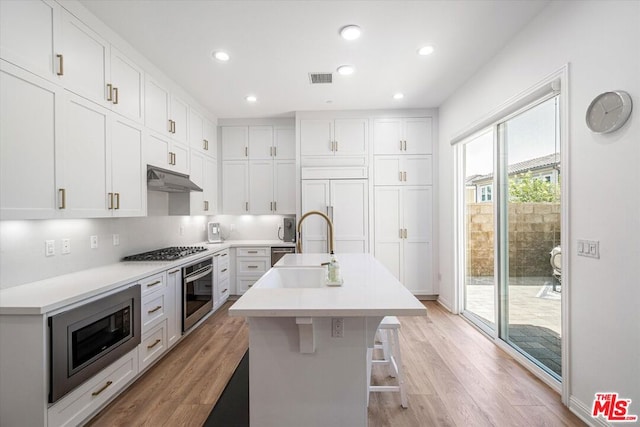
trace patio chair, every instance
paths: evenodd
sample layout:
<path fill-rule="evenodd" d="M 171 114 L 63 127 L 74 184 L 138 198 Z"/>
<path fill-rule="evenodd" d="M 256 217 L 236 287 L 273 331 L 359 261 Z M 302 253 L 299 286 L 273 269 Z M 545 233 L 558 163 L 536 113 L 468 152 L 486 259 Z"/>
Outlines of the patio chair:
<path fill-rule="evenodd" d="M 561 285 L 561 281 L 562 275 L 561 271 L 562 269 L 562 262 L 561 247 L 559 246 L 555 246 L 550 253 L 550 263 L 552 267 L 553 271 L 552 276 L 556 279 L 558 284 Z M 556 291 L 556 280 L 553 283 L 553 291 Z"/>

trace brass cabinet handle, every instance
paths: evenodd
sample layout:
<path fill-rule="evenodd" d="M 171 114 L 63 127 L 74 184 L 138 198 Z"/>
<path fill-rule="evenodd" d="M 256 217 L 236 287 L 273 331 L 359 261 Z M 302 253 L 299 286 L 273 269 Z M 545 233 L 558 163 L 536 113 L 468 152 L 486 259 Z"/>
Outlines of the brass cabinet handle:
<path fill-rule="evenodd" d="M 113 98 L 114 96 L 113 104 L 118 104 L 118 88 L 116 87 L 113 88 L 114 94 Z"/>
<path fill-rule="evenodd" d="M 108 101 L 112 101 L 113 91 L 113 87 L 111 83 L 107 84 L 107 96 L 106 100 Z"/>
<path fill-rule="evenodd" d="M 176 133 L 176 122 L 172 120 L 171 122 L 172 124 L 171 132 L 174 134 Z"/>
<path fill-rule="evenodd" d="M 109 210 L 113 209 L 113 201 L 114 201 L 113 197 L 113 193 L 109 192 L 111 193 L 108 193 L 109 200 L 109 204 L 108 208 Z"/>
<path fill-rule="evenodd" d="M 405 170 L 403 173 L 403 179 L 406 183 L 407 179 L 407 173 Z"/>
<path fill-rule="evenodd" d="M 156 339 L 154 343 L 150 345 L 147 346 L 147 349 L 150 349 L 154 347 L 161 342 L 161 339 Z"/>
<path fill-rule="evenodd" d="M 170 119 L 168 119 L 168 132 L 171 133 L 172 131 L 172 120 Z"/>
<path fill-rule="evenodd" d="M 208 141 L 203 139 L 203 148 L 204 150 L 208 150 Z"/>
<path fill-rule="evenodd" d="M 157 280 L 157 281 L 151 283 L 147 285 L 147 288 L 149 288 L 157 285 L 163 282 L 161 280 Z"/>
<path fill-rule="evenodd" d="M 407 229 L 404 229 L 404 238 L 407 239 Z"/>
<path fill-rule="evenodd" d="M 173 163 L 173 165 L 176 165 L 177 161 L 176 160 L 176 153 L 172 153 Z"/>
<path fill-rule="evenodd" d="M 399 238 L 402 239 L 403 237 L 403 229 L 399 229 Z"/>
<path fill-rule="evenodd" d="M 331 149 L 329 149 L 333 152 L 334 151 L 334 147 L 335 143 L 334 141 L 330 141 L 331 143 Z"/>
<path fill-rule="evenodd" d="M 155 312 L 161 309 L 163 307 L 161 306 L 156 306 L 154 309 L 148 310 L 148 314 L 154 313 Z"/>
<path fill-rule="evenodd" d="M 256 269 L 259 267 L 256 265 L 250 265 L 246 267 L 252 269 Z"/>
<path fill-rule="evenodd" d="M 207 211 L 209 210 L 209 203 L 208 201 L 204 201 L 204 210 Z"/>
<path fill-rule="evenodd" d="M 247 253 L 253 254 L 257 254 L 259 252 L 255 250 L 251 251 L 247 251 Z"/>
<path fill-rule="evenodd" d="M 223 273 L 227 271 L 227 268 L 225 268 L 221 270 L 221 273 Z"/>
<path fill-rule="evenodd" d="M 404 142 L 404 151 L 407 151 L 407 144 L 406 140 L 402 141 Z"/>
<path fill-rule="evenodd" d="M 248 157 L 248 148 L 249 147 L 245 146 L 245 157 Z"/>
<path fill-rule="evenodd" d="M 275 210 L 273 208 L 273 202 L 274 201 L 270 202 L 270 211 L 271 211 Z"/>
<path fill-rule="evenodd" d="M 66 189 L 62 188 L 61 188 L 57 191 L 59 191 L 59 195 L 60 199 L 59 209 L 66 209 Z"/>
<path fill-rule="evenodd" d="M 116 202 L 115 209 L 118 210 L 120 209 L 120 193 L 116 192 L 115 195 L 115 200 Z"/>
<path fill-rule="evenodd" d="M 177 270 L 169 271 L 168 274 L 174 274 L 180 271 L 180 269 L 175 269 Z"/>
<path fill-rule="evenodd" d="M 270 156 L 274 157 L 273 156 L 273 147 L 270 147 Z"/>
<path fill-rule="evenodd" d="M 249 211 L 249 203 L 247 202 L 245 202 L 245 210 L 248 211 Z"/>
<path fill-rule="evenodd" d="M 228 288 L 224 288 L 226 289 L 222 290 L 221 294 L 222 292 L 223 294 L 227 292 L 228 290 Z"/>
<path fill-rule="evenodd" d="M 277 201 L 275 201 L 273 202 L 274 206 L 273 211 L 277 211 Z"/>
<path fill-rule="evenodd" d="M 275 145 L 273 148 L 273 156 L 276 157 L 277 157 L 277 148 Z"/>
<path fill-rule="evenodd" d="M 403 149 L 403 142 L 401 139 L 399 142 L 399 150 L 402 151 Z"/>
<path fill-rule="evenodd" d="M 64 64 L 63 55 L 61 54 L 57 54 L 56 57 L 57 57 L 59 62 L 59 66 L 57 74 L 59 76 L 63 76 L 64 74 Z"/>
<path fill-rule="evenodd" d="M 110 380 L 108 381 L 107 381 L 103 387 L 96 391 L 92 393 L 92 396 L 97 396 L 100 394 L 110 386 L 114 383 Z"/>
<path fill-rule="evenodd" d="M 399 181 L 402 181 L 402 176 L 403 178 L 402 172 L 401 170 L 399 173 Z"/>
<path fill-rule="evenodd" d="M 220 256 L 223 257 L 229 255 L 226 253 L 224 253 Z"/>
<path fill-rule="evenodd" d="M 338 151 L 339 143 L 338 141 L 335 141 L 335 149 L 336 153 Z"/>

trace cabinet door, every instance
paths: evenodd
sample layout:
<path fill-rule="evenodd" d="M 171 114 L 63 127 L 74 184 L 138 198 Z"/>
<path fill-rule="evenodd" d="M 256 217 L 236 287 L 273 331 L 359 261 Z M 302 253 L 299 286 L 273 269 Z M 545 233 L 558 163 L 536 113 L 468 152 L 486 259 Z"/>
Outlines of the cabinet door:
<path fill-rule="evenodd" d="M 79 95 L 87 98 L 102 105 L 108 105 L 106 84 L 109 80 L 109 44 L 85 25 L 68 12 L 62 11 L 62 41 L 63 69 L 62 76 L 65 88 Z"/>
<path fill-rule="evenodd" d="M 322 156 L 333 155 L 333 120 L 303 119 L 300 124 L 301 156 Z"/>
<path fill-rule="evenodd" d="M 302 228 L 302 248 L 304 253 L 328 253 L 327 234 L 327 225 L 324 219 L 316 215 L 305 218 Z M 330 197 L 330 186 L 328 180 L 302 180 L 302 214 L 312 210 L 317 210 L 325 213 L 329 213 Z"/>
<path fill-rule="evenodd" d="M 248 159 L 248 127 L 244 126 L 221 126 L 222 152 L 222 161 L 233 160 L 244 160 Z"/>
<path fill-rule="evenodd" d="M 336 119 L 334 126 L 335 155 L 361 155 L 366 154 L 367 148 L 367 129 L 368 119 Z"/>
<path fill-rule="evenodd" d="M 204 180 L 204 190 L 205 212 L 206 215 L 218 214 L 217 198 L 218 194 L 217 186 L 218 180 L 218 174 L 217 161 L 209 157 L 205 157 Z"/>
<path fill-rule="evenodd" d="M 402 156 L 375 156 L 374 163 L 374 183 L 376 186 L 387 185 L 392 185 L 394 186 L 403 184 L 402 165 Z"/>
<path fill-rule="evenodd" d="M 108 191 L 110 187 L 111 175 L 110 165 L 107 164 L 107 153 L 108 143 L 110 139 L 108 122 L 109 122 L 108 110 L 68 93 L 66 97 L 64 114 L 65 122 L 64 137 L 61 144 L 61 167 L 63 179 L 60 186 L 66 190 L 66 208 L 62 214 L 67 217 L 84 218 L 110 216 L 108 209 Z"/>
<path fill-rule="evenodd" d="M 374 122 L 373 138 L 374 154 L 399 154 L 404 153 L 402 142 L 402 119 L 398 118 L 392 119 L 376 119 Z"/>
<path fill-rule="evenodd" d="M 432 185 L 432 165 L 431 156 L 405 156 L 403 159 L 402 169 L 404 172 L 403 178 L 406 178 L 403 182 L 404 185 Z"/>
<path fill-rule="evenodd" d="M 216 125 L 207 119 L 205 117 L 203 120 L 203 139 L 207 142 L 205 150 L 207 155 L 217 158 L 218 156 L 217 130 Z"/>
<path fill-rule="evenodd" d="M 248 198 L 248 161 L 230 161 L 228 162 L 223 162 L 222 170 L 223 192 L 223 213 L 228 214 L 245 214 L 249 213 Z"/>
<path fill-rule="evenodd" d="M 335 253 L 368 253 L 368 187 L 367 180 L 331 180 L 330 199 L 330 216 L 334 222 L 335 242 Z"/>
<path fill-rule="evenodd" d="M 190 146 L 192 150 L 205 151 L 206 145 L 204 141 L 204 118 L 196 111 L 190 108 L 189 117 L 189 136 Z"/>
<path fill-rule="evenodd" d="M 402 188 L 397 186 L 393 187 L 376 187 L 374 195 L 375 211 L 374 221 L 375 243 L 375 257 L 385 265 L 394 275 L 399 280 L 401 280 L 402 258 L 402 230 L 403 226 L 402 219 Z"/>
<path fill-rule="evenodd" d="M 404 139 L 406 142 L 406 147 L 405 154 L 432 154 L 432 118 L 408 118 L 403 120 L 405 124 L 404 131 Z"/>
<path fill-rule="evenodd" d="M 172 346 L 180 339 L 181 335 L 182 309 L 182 274 L 180 268 L 176 268 L 167 271 L 167 284 L 166 297 L 167 319 L 167 335 L 168 347 Z"/>
<path fill-rule="evenodd" d="M 271 159 L 273 156 L 273 130 L 272 126 L 250 126 L 248 131 L 249 133 L 249 156 L 250 160 L 262 160 Z"/>
<path fill-rule="evenodd" d="M 269 160 L 256 160 L 249 162 L 249 209 L 252 214 L 273 214 L 273 186 L 274 182 L 273 161 Z"/>
<path fill-rule="evenodd" d="M 280 214 L 295 214 L 295 203 L 296 199 L 295 194 L 295 171 L 295 160 L 276 160 L 274 163 L 274 199 L 274 211 Z"/>
<path fill-rule="evenodd" d="M 279 160 L 295 160 L 295 131 L 293 127 L 274 127 L 274 157 Z"/>
<path fill-rule="evenodd" d="M 432 262 L 432 187 L 405 187 L 403 191 L 403 208 L 404 228 L 406 232 L 403 251 L 403 284 L 411 291 L 417 294 L 433 294 Z"/>
<path fill-rule="evenodd" d="M 153 133 L 147 133 L 146 138 L 145 153 L 146 163 L 155 166 L 166 169 L 169 169 L 171 166 L 169 162 L 171 143 L 168 137 L 164 137 Z"/>
<path fill-rule="evenodd" d="M 189 159 L 190 154 L 189 147 L 185 144 L 179 143 L 175 141 L 171 141 L 171 152 L 174 153 L 174 163 L 171 168 L 177 172 L 185 174 L 189 174 Z"/>
<path fill-rule="evenodd" d="M 191 151 L 190 166 L 190 172 L 189 176 L 191 181 L 203 189 L 203 192 L 192 191 L 189 195 L 190 199 L 190 211 L 191 215 L 205 215 L 205 202 L 204 204 L 205 197 L 204 192 L 206 188 L 205 181 L 205 156 L 197 151 L 193 150 Z"/>
<path fill-rule="evenodd" d="M 172 96 L 170 106 L 171 109 L 170 118 L 174 121 L 172 138 L 181 143 L 187 145 L 188 143 L 188 124 L 189 108 L 187 103 L 179 98 Z"/>
<path fill-rule="evenodd" d="M 113 87 L 111 95 L 112 110 L 124 116 L 141 123 L 143 122 L 143 91 L 144 73 L 142 69 L 116 49 L 111 47 L 111 83 Z"/>
<path fill-rule="evenodd" d="M 145 122 L 146 126 L 162 135 L 170 136 L 169 109 L 170 96 L 168 90 L 148 75 L 146 75 L 145 82 Z"/>
<path fill-rule="evenodd" d="M 111 129 L 111 164 L 112 178 L 111 192 L 115 193 L 113 209 L 113 215 L 123 217 L 142 216 L 146 215 L 146 169 L 143 163 L 143 140 L 141 126 L 113 114 Z"/>
<path fill-rule="evenodd" d="M 50 80 L 57 80 L 56 72 L 58 71 L 55 52 L 60 11 L 60 7 L 57 3 L 47 0 L 40 1 L 0 1 L 0 57 L 33 73 Z"/>
<path fill-rule="evenodd" d="M 62 90 L 55 85 L 0 60 L 0 171 L 0 219 L 30 219 L 53 218 L 58 215 L 56 180 L 56 149 L 60 141 L 60 98 Z"/>

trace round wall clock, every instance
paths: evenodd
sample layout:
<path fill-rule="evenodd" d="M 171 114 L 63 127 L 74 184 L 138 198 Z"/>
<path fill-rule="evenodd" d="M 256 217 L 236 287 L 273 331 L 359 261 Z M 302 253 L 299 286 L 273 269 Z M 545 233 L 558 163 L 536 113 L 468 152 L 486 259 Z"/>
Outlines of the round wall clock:
<path fill-rule="evenodd" d="M 632 107 L 632 100 L 628 93 L 624 91 L 609 91 L 601 94 L 594 98 L 587 110 L 586 117 L 586 124 L 592 132 L 600 134 L 609 133 L 614 131 L 622 127 L 631 115 Z"/>

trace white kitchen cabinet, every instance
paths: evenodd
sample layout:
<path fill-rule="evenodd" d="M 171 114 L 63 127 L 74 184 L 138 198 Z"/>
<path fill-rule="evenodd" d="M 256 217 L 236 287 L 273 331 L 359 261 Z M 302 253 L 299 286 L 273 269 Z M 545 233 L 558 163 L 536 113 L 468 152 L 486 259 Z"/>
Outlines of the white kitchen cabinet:
<path fill-rule="evenodd" d="M 107 85 L 110 78 L 110 47 L 109 43 L 64 9 L 62 13 L 61 38 L 61 49 L 56 55 L 59 62 L 57 72 L 61 77 L 64 87 L 69 90 L 103 106 L 109 106 Z"/>
<path fill-rule="evenodd" d="M 274 199 L 273 195 L 274 181 L 274 172 L 273 161 L 269 160 L 254 160 L 249 162 L 249 209 L 252 214 L 269 214 L 273 213 L 273 205 Z"/>
<path fill-rule="evenodd" d="M 190 147 L 193 153 L 194 150 L 213 157 L 217 157 L 217 141 L 215 129 L 211 122 L 192 108 L 189 111 L 189 135 Z"/>
<path fill-rule="evenodd" d="M 236 292 L 240 295 L 247 291 L 271 266 L 270 259 L 270 247 L 243 247 L 236 250 Z"/>
<path fill-rule="evenodd" d="M 167 345 L 170 349 L 181 338 L 182 334 L 182 269 L 179 267 L 171 269 L 166 272 L 166 293 L 167 315 Z"/>
<path fill-rule="evenodd" d="M 274 138 L 274 144 L 273 158 L 276 160 L 295 160 L 295 128 L 288 126 L 274 126 L 273 130 Z"/>
<path fill-rule="evenodd" d="M 61 129 L 62 89 L 48 81 L 33 75 L 13 65 L 0 60 L 0 172 L 0 219 L 36 219 L 53 218 L 59 215 L 56 186 L 57 182 L 56 150 L 61 143 Z"/>
<path fill-rule="evenodd" d="M 114 216 L 124 217 L 141 216 L 146 215 L 146 169 L 143 159 L 143 148 L 144 144 L 142 127 L 137 123 L 116 115 L 112 115 L 111 124 L 111 134 L 109 158 L 111 166 L 108 170 L 111 178 L 107 196 L 109 197 L 108 206 Z"/>
<path fill-rule="evenodd" d="M 191 151 L 191 161 L 190 180 L 203 189 L 202 193 L 193 191 L 190 194 L 190 203 L 191 215 L 211 215 L 217 213 L 217 162 L 213 159 L 199 152 Z"/>
<path fill-rule="evenodd" d="M 223 161 L 232 160 L 248 160 L 249 131 L 247 126 L 221 126 L 222 157 Z"/>
<path fill-rule="evenodd" d="M 189 147 L 176 141 L 174 141 L 170 138 L 154 133 L 146 133 L 145 159 L 148 164 L 162 168 L 173 170 L 180 173 L 188 174 L 190 169 L 189 160 Z"/>
<path fill-rule="evenodd" d="M 249 165 L 247 161 L 222 161 L 222 171 L 223 203 L 222 209 L 225 214 L 248 214 L 250 209 L 249 202 Z"/>
<path fill-rule="evenodd" d="M 305 157 L 314 156 L 358 156 L 362 157 L 366 156 L 367 151 L 368 131 L 368 119 L 352 119 L 301 119 L 300 126 L 301 156 Z"/>
<path fill-rule="evenodd" d="M 113 111 L 142 124 L 144 117 L 144 71 L 131 60 L 112 46 L 110 61 L 111 73 L 110 82 L 107 86 L 107 100 L 111 102 L 111 107 Z"/>
<path fill-rule="evenodd" d="M 213 254 L 214 268 L 214 309 L 216 309 L 222 305 L 228 298 L 230 294 L 230 262 L 229 249 L 224 249 Z"/>
<path fill-rule="evenodd" d="M 377 155 L 374 161 L 374 183 L 376 186 L 381 185 L 432 185 L 432 159 L 430 155 L 423 155 L 423 156 L 409 155 L 385 156 Z"/>
<path fill-rule="evenodd" d="M 432 273 L 432 244 L 433 240 L 432 221 L 432 188 L 428 186 L 411 186 L 407 187 L 395 186 L 376 186 L 374 195 L 375 201 L 375 256 L 413 293 L 421 295 L 430 295 L 434 293 Z"/>
<path fill-rule="evenodd" d="M 328 214 L 334 224 L 335 253 L 368 253 L 368 187 L 367 180 L 357 179 L 335 180 L 302 180 L 302 214 L 311 210 L 317 210 Z M 304 222 L 302 232 L 302 239 L 303 253 L 328 253 L 327 232 L 326 222 L 318 216 L 309 216 Z"/>
<path fill-rule="evenodd" d="M 273 126 L 249 126 L 248 131 L 249 135 L 248 144 L 249 160 L 270 160 L 273 156 Z"/>
<path fill-rule="evenodd" d="M 186 146 L 188 143 L 188 127 L 189 109 L 188 104 L 172 94 L 167 87 L 147 74 L 145 80 L 145 124 L 151 129 L 157 132 L 164 137 L 168 137 Z"/>
<path fill-rule="evenodd" d="M 61 8 L 56 2 L 49 0 L 35 1 L 0 1 L 0 57 L 41 77 L 55 82 L 59 82 L 58 71 L 58 60 L 56 56 L 56 50 L 59 42 L 59 27 Z"/>
<path fill-rule="evenodd" d="M 374 155 L 387 154 L 391 155 L 396 154 L 432 154 L 432 119 L 427 117 L 420 118 L 400 118 L 378 119 L 374 120 L 374 133 L 373 137 Z"/>
<path fill-rule="evenodd" d="M 274 201 L 272 213 L 283 214 L 295 214 L 296 210 L 296 196 L 295 198 L 296 184 L 295 178 L 296 170 L 296 165 L 295 160 L 274 160 L 274 166 L 273 193 Z"/>

